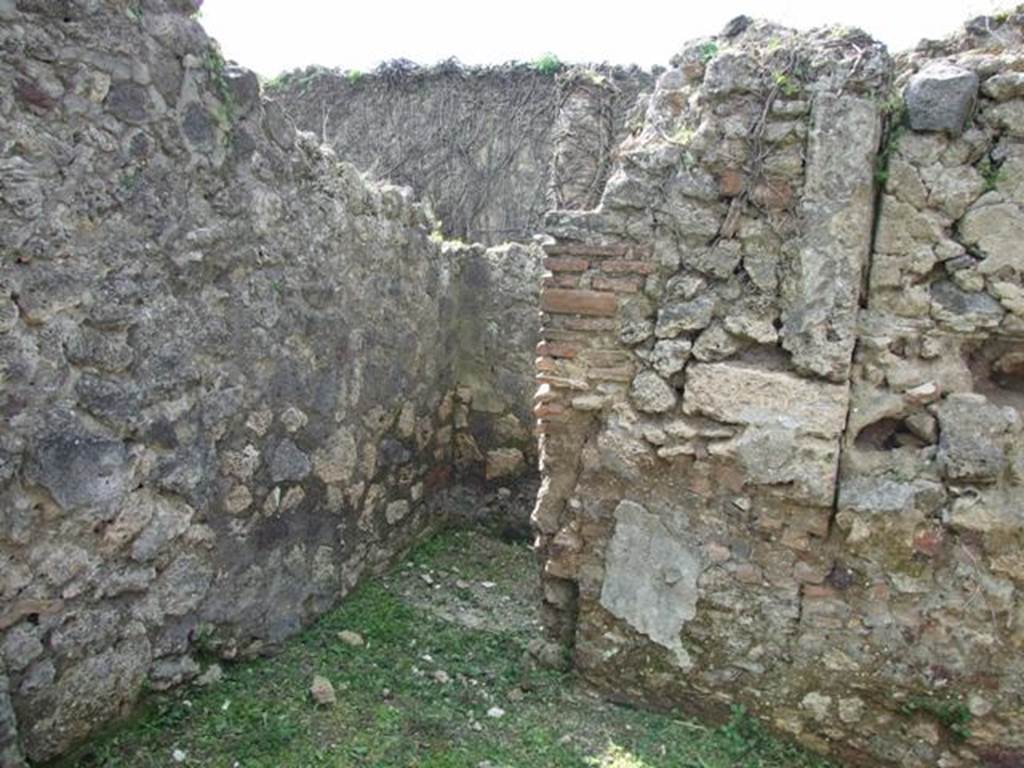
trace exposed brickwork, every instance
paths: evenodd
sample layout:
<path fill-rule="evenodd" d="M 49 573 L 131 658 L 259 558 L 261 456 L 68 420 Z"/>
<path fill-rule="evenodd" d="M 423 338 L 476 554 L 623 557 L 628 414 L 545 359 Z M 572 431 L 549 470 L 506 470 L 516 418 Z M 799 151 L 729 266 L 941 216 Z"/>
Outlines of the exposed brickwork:
<path fill-rule="evenodd" d="M 617 301 L 615 297 L 601 292 L 585 290 L 567 290 L 552 288 L 545 288 L 541 295 L 541 307 L 543 311 L 550 313 L 599 316 L 607 316 L 614 315 L 617 307 Z"/>

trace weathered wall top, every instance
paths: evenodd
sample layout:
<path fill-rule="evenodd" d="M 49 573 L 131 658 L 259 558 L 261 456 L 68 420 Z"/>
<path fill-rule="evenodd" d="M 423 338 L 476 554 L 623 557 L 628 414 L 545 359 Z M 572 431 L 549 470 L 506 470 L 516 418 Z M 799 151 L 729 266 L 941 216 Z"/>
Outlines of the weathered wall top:
<path fill-rule="evenodd" d="M 464 67 L 455 61 L 424 68 L 399 60 L 366 74 L 316 68 L 290 73 L 269 84 L 268 93 L 283 106 L 299 127 L 316 134 L 342 157 L 379 178 L 406 185 L 430 200 L 447 236 L 491 244 L 510 240 L 527 241 L 539 230 L 544 212 L 550 207 L 550 172 L 558 116 L 565 94 L 559 86 L 561 65 L 512 64 L 490 67 Z M 600 150 L 607 155 L 621 138 L 626 112 L 635 104 L 638 93 L 651 87 L 654 77 L 641 69 L 598 65 L 593 76 L 606 81 L 603 109 L 607 112 L 610 133 Z"/>

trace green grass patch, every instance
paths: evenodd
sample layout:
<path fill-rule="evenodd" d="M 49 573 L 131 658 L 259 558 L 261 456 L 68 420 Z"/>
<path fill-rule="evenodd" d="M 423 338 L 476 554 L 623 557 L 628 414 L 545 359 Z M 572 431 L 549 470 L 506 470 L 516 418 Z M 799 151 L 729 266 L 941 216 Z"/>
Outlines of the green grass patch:
<path fill-rule="evenodd" d="M 556 74 L 564 68 L 564 66 L 560 59 L 553 53 L 547 53 L 535 59 L 530 66 L 536 71 L 542 74 L 551 75 Z"/>
<path fill-rule="evenodd" d="M 788 744 L 774 740 L 740 709 L 726 726 L 711 728 L 677 717 L 614 706 L 587 691 L 573 675 L 537 669 L 524 662 L 524 649 L 536 630 L 513 622 L 501 629 L 469 629 L 425 607 L 424 600 L 464 601 L 494 603 L 495 614 L 503 615 L 508 604 L 535 600 L 528 587 L 535 575 L 533 557 L 525 547 L 496 542 L 474 533 L 449 532 L 423 544 L 389 578 L 364 586 L 271 658 L 226 665 L 223 679 L 213 686 L 151 696 L 138 717 L 65 762 L 64 766 L 127 768 L 186 765 L 216 768 L 397 767 L 462 768 L 526 766 L 632 768 L 815 768 L 827 765 Z M 315 706 L 308 693 L 313 674 L 328 677 L 337 692 L 338 704 L 327 708 Z M 361 633 L 366 646 L 352 647 L 337 639 L 341 629 Z M 455 579 L 472 581 L 472 587 L 454 587 Z M 487 715 L 496 706 L 506 712 L 501 718 Z M 183 763 L 175 762 L 174 751 L 186 754 Z M 421 577 L 432 572 L 433 585 Z"/>

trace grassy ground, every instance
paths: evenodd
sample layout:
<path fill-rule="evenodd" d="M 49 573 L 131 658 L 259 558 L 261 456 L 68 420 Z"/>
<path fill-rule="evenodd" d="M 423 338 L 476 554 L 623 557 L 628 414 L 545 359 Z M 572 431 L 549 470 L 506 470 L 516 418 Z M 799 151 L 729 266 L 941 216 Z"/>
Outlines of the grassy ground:
<path fill-rule="evenodd" d="M 710 728 L 680 719 L 618 707 L 601 701 L 569 674 L 533 669 L 522 661 L 527 640 L 536 636 L 534 562 L 524 546 L 502 543 L 477 532 L 451 532 L 424 544 L 388 578 L 361 588 L 273 658 L 227 666 L 221 682 L 153 698 L 140 718 L 66 762 L 65 766 L 142 768 L 177 765 L 234 768 L 284 768 L 312 766 L 359 766 L 444 768 L 571 767 L 637 768 L 822 767 L 826 764 L 771 739 L 741 714 L 725 727 Z M 318 707 L 308 694 L 313 675 L 327 676 L 338 694 L 334 707 Z M 338 639 L 340 630 L 359 632 L 367 643 L 357 648 Z"/>

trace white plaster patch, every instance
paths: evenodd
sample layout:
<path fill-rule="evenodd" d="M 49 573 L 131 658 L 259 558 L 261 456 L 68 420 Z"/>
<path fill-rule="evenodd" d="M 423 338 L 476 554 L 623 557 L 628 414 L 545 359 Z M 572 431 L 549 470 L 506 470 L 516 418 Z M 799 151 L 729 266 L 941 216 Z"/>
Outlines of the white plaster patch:
<path fill-rule="evenodd" d="M 604 608 L 659 644 L 675 653 L 678 665 L 686 671 L 694 664 L 680 642 L 680 633 L 684 625 L 696 615 L 698 577 L 700 573 L 700 562 L 696 554 L 684 546 L 659 518 L 635 502 L 623 500 L 615 510 L 616 525 L 607 555 L 606 571 L 600 601 Z"/>

